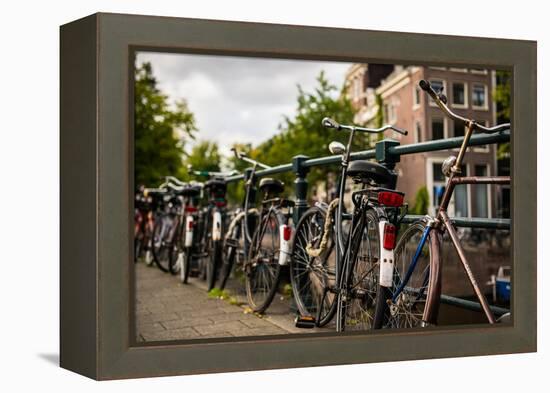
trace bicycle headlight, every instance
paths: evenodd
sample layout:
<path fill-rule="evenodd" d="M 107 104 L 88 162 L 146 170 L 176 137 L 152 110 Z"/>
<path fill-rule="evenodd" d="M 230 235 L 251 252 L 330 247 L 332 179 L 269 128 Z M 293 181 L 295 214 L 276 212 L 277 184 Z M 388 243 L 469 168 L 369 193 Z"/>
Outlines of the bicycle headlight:
<path fill-rule="evenodd" d="M 446 177 L 450 177 L 452 171 L 451 170 L 454 165 L 455 165 L 457 158 L 454 156 L 450 156 L 443 162 L 442 167 L 442 172 Z"/>

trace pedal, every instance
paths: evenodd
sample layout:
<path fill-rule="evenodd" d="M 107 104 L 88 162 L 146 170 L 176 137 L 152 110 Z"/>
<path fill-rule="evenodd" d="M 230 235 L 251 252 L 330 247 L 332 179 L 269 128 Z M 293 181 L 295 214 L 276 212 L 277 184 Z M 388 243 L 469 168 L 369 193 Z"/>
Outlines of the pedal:
<path fill-rule="evenodd" d="M 302 316 L 298 315 L 295 319 L 295 326 L 298 328 L 305 328 L 310 329 L 315 327 L 316 325 L 315 318 L 312 316 Z"/>

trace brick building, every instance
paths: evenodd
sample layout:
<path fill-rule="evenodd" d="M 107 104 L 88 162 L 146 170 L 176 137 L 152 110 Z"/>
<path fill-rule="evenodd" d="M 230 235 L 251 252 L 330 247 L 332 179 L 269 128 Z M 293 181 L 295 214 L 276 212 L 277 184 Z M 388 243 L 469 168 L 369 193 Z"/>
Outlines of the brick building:
<path fill-rule="evenodd" d="M 353 64 L 346 74 L 346 92 L 357 112 L 356 123 L 375 126 L 377 114 L 383 113 L 384 123 L 389 123 L 408 130 L 409 134 L 405 136 L 395 133 L 387 133 L 386 136 L 397 140 L 404 144 L 447 138 L 464 135 L 465 127 L 444 116 L 432 100 L 417 85 L 421 79 L 429 80 L 436 91 L 442 87 L 452 110 L 465 117 L 492 126 L 495 122 L 495 109 L 492 97 L 495 77 L 493 72 L 479 69 L 384 65 L 366 64 Z M 416 195 L 421 187 L 426 186 L 430 200 L 429 212 L 433 214 L 442 195 L 445 179 L 441 171 L 441 164 L 450 154 L 457 155 L 457 150 L 424 153 L 402 156 L 401 161 L 396 168 L 399 174 L 398 189 L 406 193 L 406 198 L 410 205 L 414 205 Z M 507 214 L 501 206 L 507 206 L 509 190 L 487 185 L 460 185 L 455 191 L 450 208 L 450 215 L 466 217 L 501 217 Z M 469 148 L 463 170 L 463 174 L 480 176 L 497 175 L 496 145 Z"/>

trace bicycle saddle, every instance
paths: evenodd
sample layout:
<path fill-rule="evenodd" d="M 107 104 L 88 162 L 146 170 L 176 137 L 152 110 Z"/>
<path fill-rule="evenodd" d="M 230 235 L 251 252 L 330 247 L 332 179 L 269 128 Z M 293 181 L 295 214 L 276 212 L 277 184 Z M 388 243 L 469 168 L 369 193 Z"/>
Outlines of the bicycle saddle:
<path fill-rule="evenodd" d="M 184 188 L 178 193 L 181 195 L 187 197 L 191 197 L 200 195 L 201 189 L 202 188 L 198 185 L 193 185 Z"/>
<path fill-rule="evenodd" d="M 276 179 L 270 178 L 264 178 L 260 181 L 259 186 L 259 190 L 263 192 L 266 192 L 270 194 L 279 194 L 283 192 L 284 190 L 284 183 L 281 181 Z"/>
<path fill-rule="evenodd" d="M 395 177 L 394 173 L 384 166 L 374 162 L 363 160 L 357 160 L 351 162 L 348 167 L 347 175 L 362 183 L 369 183 L 373 182 L 378 185 L 391 184 Z"/>
<path fill-rule="evenodd" d="M 204 183 L 204 188 L 217 189 L 225 189 L 226 187 L 226 181 L 222 179 L 215 178 L 209 180 Z"/>

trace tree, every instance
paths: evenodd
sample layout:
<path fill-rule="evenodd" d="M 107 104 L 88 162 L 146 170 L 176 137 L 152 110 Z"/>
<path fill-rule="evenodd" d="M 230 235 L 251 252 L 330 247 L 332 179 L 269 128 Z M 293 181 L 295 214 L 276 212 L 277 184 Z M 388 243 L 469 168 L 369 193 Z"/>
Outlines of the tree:
<path fill-rule="evenodd" d="M 228 201 L 233 204 L 240 205 L 244 198 L 245 190 L 243 184 L 240 182 L 233 182 L 228 184 L 227 195 Z M 232 154 L 227 160 L 228 167 L 237 171 L 240 173 L 244 173 L 244 171 L 252 166 L 251 164 L 239 159 Z M 240 152 L 247 154 L 249 157 L 252 153 L 252 146 L 250 143 L 244 144 L 237 143 L 232 146 Z M 261 167 L 256 169 L 261 170 Z"/>
<path fill-rule="evenodd" d="M 493 95 L 494 100 L 496 104 L 497 116 L 497 123 L 505 123 L 510 122 L 511 114 L 511 79 L 512 75 L 510 71 L 496 71 L 496 86 Z M 510 159 L 510 142 L 498 144 L 497 153 L 499 175 L 509 175 Z"/>
<path fill-rule="evenodd" d="M 290 117 L 285 116 L 284 121 L 279 125 L 280 132 L 255 148 L 251 153 L 253 157 L 271 165 L 290 162 L 295 155 L 302 154 L 313 158 L 329 154 L 328 149 L 329 142 L 336 140 L 346 144 L 349 134 L 324 128 L 321 124 L 322 119 L 328 116 L 339 122 L 348 124 L 353 123 L 355 112 L 349 100 L 340 92 L 339 97 L 334 97 L 338 90 L 336 86 L 330 84 L 322 71 L 317 78 L 317 85 L 313 92 L 306 92 L 298 85 L 297 107 L 294 116 Z M 308 178 L 312 184 L 325 178 L 331 168 L 325 167 L 313 168 Z M 366 134 L 358 134 L 354 142 L 354 149 L 365 149 L 371 144 Z M 292 185 L 293 174 L 288 173 L 277 177 Z"/>
<path fill-rule="evenodd" d="M 159 88 L 150 63 L 143 63 L 135 70 L 135 112 L 134 117 L 135 145 L 134 149 L 135 165 L 135 185 L 157 186 L 165 176 L 181 173 L 183 167 L 182 158 L 184 142 L 186 138 L 194 138 L 194 133 L 197 129 L 194 116 L 189 110 L 184 100 L 177 101 L 171 106 L 168 100 L 168 96 L 162 93 Z"/>
<path fill-rule="evenodd" d="M 411 214 L 421 215 L 425 215 L 428 213 L 429 203 L 429 194 L 426 186 L 421 186 L 423 187 L 419 188 L 415 196 L 415 202 L 414 206 L 410 210 Z"/>
<path fill-rule="evenodd" d="M 190 153 L 185 155 L 183 168 L 180 170 L 179 177 L 186 180 L 194 179 L 201 180 L 205 179 L 195 175 L 191 175 L 188 170 L 189 165 L 193 170 L 204 171 L 220 171 L 220 167 L 221 157 L 217 143 L 209 141 L 201 141 L 194 145 Z"/>

